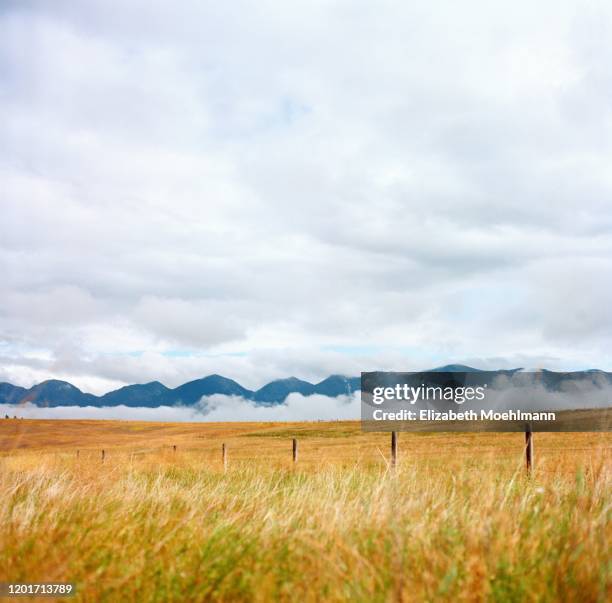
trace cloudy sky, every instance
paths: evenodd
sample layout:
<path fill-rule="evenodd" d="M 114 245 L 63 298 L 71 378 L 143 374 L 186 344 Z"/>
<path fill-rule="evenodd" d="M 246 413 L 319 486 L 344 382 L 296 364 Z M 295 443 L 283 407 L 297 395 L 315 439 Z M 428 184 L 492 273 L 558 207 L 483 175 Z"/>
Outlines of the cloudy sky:
<path fill-rule="evenodd" d="M 67 379 L 85 390 L 100 393 L 128 383 L 158 379 L 170 386 L 211 373 L 223 373 L 250 388 L 289 374 L 315 381 L 332 373 L 358 374 L 360 370 L 428 368 L 453 361 L 484 367 L 612 368 L 612 9 L 608 2 L 366 2 L 361 0 L 289 2 L 26 1 L 3 0 L 0 11 L 0 379 L 27 386 L 47 378 Z"/>

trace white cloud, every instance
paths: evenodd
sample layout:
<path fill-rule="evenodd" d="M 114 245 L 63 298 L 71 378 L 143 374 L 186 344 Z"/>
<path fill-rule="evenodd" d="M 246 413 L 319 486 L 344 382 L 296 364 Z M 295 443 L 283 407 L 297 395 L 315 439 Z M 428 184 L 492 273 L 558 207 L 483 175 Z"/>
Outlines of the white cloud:
<path fill-rule="evenodd" d="M 612 115 L 609 64 L 612 53 L 612 10 L 606 2 L 516 2 L 502 9 L 485 2 L 327 2 L 211 4 L 185 1 L 178 7 L 159 2 L 6 2 L 0 12 L 0 300 L 0 376 L 25 385 L 53 375 L 99 393 L 118 384 L 159 379 L 171 386 L 215 371 L 252 387 L 289 373 L 315 380 L 337 371 L 356 375 L 360 370 L 423 368 L 467 359 L 506 366 L 515 359 L 562 368 L 612 367 L 608 313 L 612 284 Z"/>
<path fill-rule="evenodd" d="M 355 420 L 360 418 L 360 395 L 358 391 L 351 396 L 340 396 L 336 398 L 319 395 L 314 395 L 305 397 L 299 394 L 291 394 L 283 404 L 268 407 L 258 406 L 251 401 L 237 397 L 218 395 L 205 398 L 196 407 L 169 407 L 165 406 L 154 408 L 117 406 L 113 407 L 75 407 L 61 406 L 49 408 L 42 408 L 29 403 L 18 405 L 0 404 L 0 417 L 7 415 L 28 419 L 105 419 L 178 422 L 217 421 L 301 421 L 324 420 Z"/>
<path fill-rule="evenodd" d="M 296 393 L 290 394 L 283 404 L 267 407 L 259 406 L 248 400 L 239 398 L 217 395 L 206 398 L 201 402 L 206 410 L 206 420 L 211 421 L 299 421 L 322 420 L 355 420 L 360 418 L 360 391 L 350 396 L 329 397 L 320 395 L 303 396 Z"/>
<path fill-rule="evenodd" d="M 65 419 L 86 420 L 90 419 L 105 420 L 129 420 L 175 422 L 184 422 L 202 420 L 203 416 L 196 411 L 176 407 L 138 408 L 121 406 L 100 408 L 91 406 L 84 407 L 62 406 L 47 408 L 38 407 L 30 403 L 15 405 L 0 404 L 0 419 L 5 416 L 29 419 Z"/>

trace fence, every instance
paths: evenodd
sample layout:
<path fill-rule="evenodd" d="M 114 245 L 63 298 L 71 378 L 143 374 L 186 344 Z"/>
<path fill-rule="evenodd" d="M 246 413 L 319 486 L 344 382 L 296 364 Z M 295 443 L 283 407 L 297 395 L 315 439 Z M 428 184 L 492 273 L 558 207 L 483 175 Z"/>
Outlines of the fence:
<path fill-rule="evenodd" d="M 534 455 L 533 432 L 530 424 L 525 424 L 525 466 L 528 476 L 532 473 L 534 466 Z M 399 434 L 396 430 L 391 432 L 390 457 L 390 468 L 394 469 L 398 466 L 399 460 Z M 227 472 L 229 458 L 228 453 L 229 448 L 226 443 L 222 443 L 221 448 L 221 458 L 223 470 Z M 291 450 L 293 464 L 298 464 L 298 439 L 293 437 Z M 105 449 L 101 449 L 101 461 L 105 462 L 106 453 Z M 172 447 L 173 453 L 177 453 L 177 446 L 175 443 Z M 80 450 L 76 449 L 76 456 L 78 460 L 80 457 Z M 134 453 L 131 454 L 133 459 Z"/>

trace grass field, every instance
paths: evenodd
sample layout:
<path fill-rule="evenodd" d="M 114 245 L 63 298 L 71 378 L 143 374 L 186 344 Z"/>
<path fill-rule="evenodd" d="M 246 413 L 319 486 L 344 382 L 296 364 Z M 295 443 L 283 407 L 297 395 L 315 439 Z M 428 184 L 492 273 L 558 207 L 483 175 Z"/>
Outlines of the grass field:
<path fill-rule="evenodd" d="M 362 434 L 358 423 L 244 424 L 167 424 L 122 422 L 4 420 L 0 421 L 0 581 L 69 581 L 77 584 L 77 600 L 90 601 L 346 601 L 603 601 L 611 599 L 611 434 L 535 434 L 536 467 L 531 477 L 524 475 L 523 434 L 400 434 L 400 464 L 394 472 L 388 468 L 389 434 Z M 299 439 L 299 461 L 291 463 L 291 440 Z M 221 461 L 221 443 L 228 446 L 227 471 Z"/>

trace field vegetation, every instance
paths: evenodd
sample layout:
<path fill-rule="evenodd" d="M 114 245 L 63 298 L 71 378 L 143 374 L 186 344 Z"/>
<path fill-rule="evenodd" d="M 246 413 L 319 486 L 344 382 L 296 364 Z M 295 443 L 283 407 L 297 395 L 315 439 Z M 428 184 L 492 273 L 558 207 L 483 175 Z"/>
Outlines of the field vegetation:
<path fill-rule="evenodd" d="M 535 434 L 536 466 L 531 476 L 525 475 L 523 434 L 400 434 L 400 462 L 394 471 L 389 466 L 389 434 L 362 434 L 358 423 L 244 424 L 164 424 L 123 422 L 4 420 L 0 422 L 0 582 L 75 582 L 79 601 L 602 601 L 611 600 L 610 434 Z M 291 462 L 291 440 L 298 437 L 299 462 Z M 223 468 L 220 444 L 227 444 L 228 464 Z"/>

